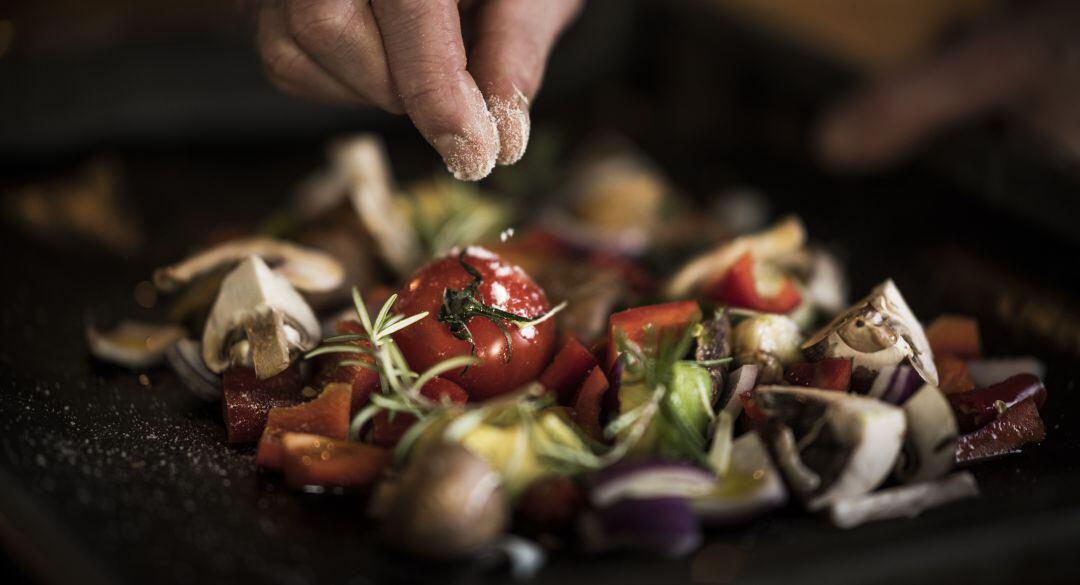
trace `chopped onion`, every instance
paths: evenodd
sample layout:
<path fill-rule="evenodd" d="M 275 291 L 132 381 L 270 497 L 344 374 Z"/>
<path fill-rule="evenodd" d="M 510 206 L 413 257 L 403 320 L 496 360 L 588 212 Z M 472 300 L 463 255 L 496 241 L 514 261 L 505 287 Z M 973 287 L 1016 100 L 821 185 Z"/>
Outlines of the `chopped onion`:
<path fill-rule="evenodd" d="M 604 469 L 590 491 L 590 500 L 597 508 L 604 508 L 625 500 L 651 499 L 672 497 L 687 498 L 707 493 L 715 486 L 716 478 L 712 473 L 690 464 L 667 461 L 640 461 L 629 463 L 620 463 Z"/>
<path fill-rule="evenodd" d="M 919 483 L 882 490 L 870 494 L 840 499 L 834 502 L 830 508 L 830 518 L 834 525 L 841 528 L 851 528 L 867 522 L 903 517 L 912 518 L 927 509 L 961 499 L 978 495 L 978 488 L 974 476 L 968 472 L 959 472 L 937 481 Z"/>
<path fill-rule="evenodd" d="M 1046 368 L 1044 363 L 1033 357 L 1008 357 L 1004 358 L 983 358 L 966 362 L 971 379 L 976 387 L 986 387 L 1003 381 L 1017 374 L 1030 373 L 1041 379 L 1045 378 Z"/>
<path fill-rule="evenodd" d="M 740 395 L 753 389 L 757 381 L 758 375 L 761 367 L 756 364 L 746 364 L 731 372 L 726 382 L 728 399 L 726 404 L 722 405 L 722 410 L 731 416 L 733 420 L 738 418 L 742 411 L 743 403 L 739 397 Z"/>
<path fill-rule="evenodd" d="M 179 340 L 165 350 L 164 355 L 166 361 L 170 367 L 177 375 L 188 390 L 201 399 L 209 402 L 219 400 L 222 394 L 221 378 L 206 367 L 202 357 L 202 347 L 200 342 L 189 338 Z"/>
<path fill-rule="evenodd" d="M 901 405 L 923 385 L 924 381 L 914 368 L 906 365 L 898 365 L 896 366 L 887 366 L 881 369 L 870 388 L 868 395 L 890 404 Z"/>
<path fill-rule="evenodd" d="M 757 433 L 751 432 L 741 436 L 732 443 L 728 472 L 717 483 L 715 489 L 708 493 L 690 500 L 691 506 L 703 521 L 711 525 L 719 525 L 742 521 L 783 505 L 787 500 L 787 492 L 780 474 L 773 464 L 767 449 Z"/>
<path fill-rule="evenodd" d="M 579 526 L 582 543 L 585 549 L 594 552 L 617 550 L 630 550 L 654 553 L 661 556 L 672 558 L 681 557 L 698 548 L 702 539 L 701 529 L 695 514 L 685 499 L 677 497 L 623 500 L 583 517 Z"/>

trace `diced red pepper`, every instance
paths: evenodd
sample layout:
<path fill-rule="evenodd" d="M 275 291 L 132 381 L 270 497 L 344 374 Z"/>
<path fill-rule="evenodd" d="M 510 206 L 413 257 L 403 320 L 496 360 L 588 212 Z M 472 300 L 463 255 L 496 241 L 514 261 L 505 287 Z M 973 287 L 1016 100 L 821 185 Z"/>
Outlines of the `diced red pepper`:
<path fill-rule="evenodd" d="M 270 410 L 277 407 L 291 406 L 302 402 L 302 380 L 298 364 L 294 363 L 287 369 L 273 377 L 263 380 L 258 379 L 253 368 L 241 367 L 230 368 L 224 372 L 222 383 L 222 406 L 228 442 L 232 444 L 257 442 L 261 436 Z"/>
<path fill-rule="evenodd" d="M 314 434 L 337 439 L 347 439 L 349 424 L 349 408 L 352 390 L 348 384 L 334 383 L 326 386 L 320 395 L 311 401 L 294 406 L 273 408 L 269 411 L 266 425 L 259 443 L 256 461 L 258 465 L 268 469 L 281 469 L 281 436 L 287 432 L 296 432 Z"/>
<path fill-rule="evenodd" d="M 960 431 L 964 433 L 971 432 L 997 419 L 1002 412 L 1027 399 L 1032 399 L 1039 409 L 1044 405 L 1046 398 L 1046 390 L 1040 379 L 1035 374 L 1016 374 L 1002 382 L 987 387 L 966 392 L 950 394 L 947 396 L 957 420 Z"/>
<path fill-rule="evenodd" d="M 784 381 L 789 384 L 799 386 L 811 387 L 815 373 L 815 364 L 808 362 L 793 363 L 784 371 Z"/>
<path fill-rule="evenodd" d="M 598 441 L 603 441 L 603 435 L 601 421 L 601 416 L 603 397 L 609 387 L 609 382 L 601 367 L 597 366 L 591 370 L 578 391 L 574 407 L 574 415 L 573 419 L 579 427 L 585 431 L 589 436 Z"/>
<path fill-rule="evenodd" d="M 701 319 L 702 313 L 697 301 L 677 301 L 668 303 L 633 308 L 612 314 L 609 321 L 609 340 L 606 366 L 609 370 L 618 357 L 617 341 L 622 335 L 628 340 L 640 344 L 645 344 L 647 327 L 651 326 L 657 344 L 665 339 L 674 338 L 682 334 L 687 327 Z M 650 348 L 642 347 L 646 352 Z"/>
<path fill-rule="evenodd" d="M 743 404 L 743 410 L 752 424 L 760 424 L 767 421 L 768 416 L 764 410 L 758 405 L 753 397 L 753 390 L 749 390 L 738 395 Z"/>
<path fill-rule="evenodd" d="M 978 358 L 982 354 L 978 322 L 974 319 L 969 317 L 956 315 L 941 315 L 929 324 L 925 331 L 931 349 L 935 356 L 950 355 L 966 359 Z"/>
<path fill-rule="evenodd" d="M 957 445 L 956 460 L 958 464 L 966 464 L 1013 453 L 1025 444 L 1040 442 L 1045 439 L 1045 426 L 1040 416 L 1034 398 L 1028 398 L 1008 409 L 995 420 L 975 431 L 960 437 Z"/>
<path fill-rule="evenodd" d="M 951 354 L 935 355 L 935 364 L 939 374 L 939 388 L 946 394 L 952 394 L 972 390 L 975 386 L 971 379 L 969 370 L 964 360 Z"/>
<path fill-rule="evenodd" d="M 547 389 L 556 393 L 559 404 L 572 404 L 575 393 L 591 369 L 595 367 L 598 363 L 594 355 L 575 338 L 571 338 L 557 354 L 552 362 L 539 377 L 539 382 Z"/>
<path fill-rule="evenodd" d="M 768 313 L 787 313 L 795 309 L 801 302 L 801 295 L 792 280 L 787 277 L 781 277 L 777 291 L 772 296 L 762 296 L 758 280 L 754 272 L 754 261 L 751 253 L 746 252 L 716 282 L 706 288 L 705 295 L 716 301 L 737 307 Z"/>
<path fill-rule="evenodd" d="M 391 454 L 386 450 L 375 446 L 303 433 L 285 433 L 281 439 L 283 448 L 282 465 L 286 485 L 294 489 L 300 489 L 306 486 L 327 486 L 351 488 L 366 488 L 375 483 L 391 460 Z"/>
<path fill-rule="evenodd" d="M 785 371 L 785 381 L 790 384 L 828 390 L 848 392 L 851 384 L 852 364 L 851 359 L 841 358 L 828 358 L 811 364 L 806 362 L 793 364 Z"/>
<path fill-rule="evenodd" d="M 381 411 L 373 419 L 368 441 L 378 446 L 390 448 L 396 445 L 400 439 L 416 421 L 415 416 L 401 412 L 395 412 L 392 418 L 388 411 Z M 437 402 L 446 402 L 456 404 L 463 404 L 467 402 L 468 396 L 467 392 L 454 382 L 442 378 L 436 377 L 424 385 L 419 392 L 424 396 Z"/>
<path fill-rule="evenodd" d="M 570 528 L 579 511 L 585 507 L 586 499 L 582 489 L 569 478 L 562 475 L 547 475 L 531 483 L 520 497 L 517 508 L 519 516 L 530 526 L 541 532 L 552 533 L 560 533 Z"/>
<path fill-rule="evenodd" d="M 353 365 L 342 365 L 338 362 L 345 360 L 354 360 L 375 363 L 370 355 L 344 352 L 324 355 L 317 357 L 317 371 L 312 382 L 315 388 L 320 389 L 331 383 L 346 383 L 352 387 L 350 416 L 353 416 L 368 404 L 371 393 L 377 391 L 380 385 L 378 373 L 372 369 Z M 335 326 L 339 334 L 362 334 L 364 330 L 361 324 L 353 321 L 339 321 Z M 347 344 L 359 346 L 370 346 L 366 341 L 354 341 Z"/>

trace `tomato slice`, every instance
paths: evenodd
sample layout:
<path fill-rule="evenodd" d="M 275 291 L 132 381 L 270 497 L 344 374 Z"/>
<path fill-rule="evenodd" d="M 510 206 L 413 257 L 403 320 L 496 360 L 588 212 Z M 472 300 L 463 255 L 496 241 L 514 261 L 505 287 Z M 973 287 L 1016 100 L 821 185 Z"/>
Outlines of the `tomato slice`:
<path fill-rule="evenodd" d="M 678 337 L 691 324 L 700 320 L 702 316 L 701 310 L 696 301 L 677 301 L 634 308 L 612 314 L 609 321 L 609 338 L 606 367 L 610 370 L 618 357 L 617 341 L 622 335 L 628 340 L 640 344 L 646 342 L 646 330 L 650 325 L 658 341 Z"/>
<path fill-rule="evenodd" d="M 578 391 L 575 401 L 573 421 L 592 438 L 598 441 L 603 441 L 602 425 L 600 420 L 604 395 L 609 387 L 609 382 L 601 367 L 597 366 L 593 368 L 585 379 Z"/>
<path fill-rule="evenodd" d="M 543 372 L 538 380 L 548 390 L 556 393 L 559 404 L 567 405 L 572 403 L 575 393 L 589 373 L 598 363 L 594 355 L 575 338 L 570 338 L 551 363 Z"/>
<path fill-rule="evenodd" d="M 289 407 L 279 407 L 271 409 L 268 414 L 266 426 L 259 443 L 256 461 L 258 465 L 268 469 L 280 469 L 282 452 L 281 437 L 285 432 L 297 432 L 315 434 L 337 439 L 347 439 L 350 418 L 349 411 L 352 389 L 350 385 L 341 383 L 328 384 L 319 396 L 309 402 Z"/>
<path fill-rule="evenodd" d="M 302 401 L 301 393 L 303 385 L 298 363 L 294 363 L 288 368 L 277 375 L 264 380 L 258 379 L 253 368 L 243 367 L 230 368 L 224 372 L 222 382 L 222 409 L 229 443 L 254 443 L 260 439 L 270 410 L 277 407 L 292 406 Z"/>
<path fill-rule="evenodd" d="M 300 489 L 306 486 L 330 486 L 352 488 L 366 488 L 376 482 L 392 458 L 387 450 L 375 446 L 303 433 L 285 433 L 281 439 L 283 448 L 282 463 L 286 485 L 294 489 Z"/>
<path fill-rule="evenodd" d="M 389 448 L 395 446 L 401 438 L 416 421 L 415 416 L 397 411 L 391 419 L 390 412 L 382 411 L 374 417 L 370 434 L 368 438 L 369 442 L 379 446 Z M 469 399 L 466 391 L 454 382 L 437 377 L 426 383 L 419 392 L 429 399 L 439 402 L 445 401 L 455 404 L 464 404 Z"/>
<path fill-rule="evenodd" d="M 719 280 L 714 283 L 705 293 L 710 299 L 736 307 L 770 313 L 789 313 L 801 303 L 801 295 L 789 277 L 781 277 L 776 293 L 771 296 L 763 296 L 760 291 L 759 281 L 754 272 L 754 261 L 751 253 L 747 252 L 740 257 Z"/>

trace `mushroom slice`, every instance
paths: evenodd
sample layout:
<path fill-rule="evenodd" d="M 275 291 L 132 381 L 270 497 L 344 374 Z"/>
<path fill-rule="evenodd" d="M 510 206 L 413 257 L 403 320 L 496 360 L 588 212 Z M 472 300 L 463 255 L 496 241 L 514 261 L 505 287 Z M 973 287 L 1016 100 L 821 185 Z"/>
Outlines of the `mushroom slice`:
<path fill-rule="evenodd" d="M 271 377 L 287 368 L 295 355 L 311 349 L 318 343 L 320 336 L 319 324 L 311 309 L 283 275 L 275 273 L 257 256 L 250 256 L 225 277 L 205 328 L 203 336 L 203 359 L 210 370 L 218 374 L 231 366 L 252 365 L 260 379 Z"/>
<path fill-rule="evenodd" d="M 92 354 L 100 360 L 132 368 L 144 368 L 158 363 L 168 347 L 184 336 L 184 330 L 176 325 L 139 322 L 135 321 L 123 321 L 116 327 L 108 331 L 102 331 L 90 326 L 86 331 L 87 342 Z"/>
<path fill-rule="evenodd" d="M 666 291 L 668 297 L 676 298 L 688 296 L 704 282 L 726 272 L 743 254 L 750 252 L 756 260 L 769 260 L 790 254 L 802 248 L 806 240 L 806 232 L 801 220 L 795 216 L 789 216 L 764 231 L 739 237 L 723 244 L 714 250 L 692 260 L 681 268 L 670 281 Z"/>
<path fill-rule="evenodd" d="M 903 449 L 898 459 L 895 472 L 896 477 L 906 483 L 912 483 L 933 480 L 945 475 L 954 466 L 958 432 L 956 420 L 949 402 L 938 388 L 926 383 L 902 405 L 906 418 L 906 435 Z"/>
<path fill-rule="evenodd" d="M 275 272 L 285 277 L 292 286 L 299 290 L 307 292 L 324 292 L 336 289 L 344 280 L 344 270 L 338 261 L 326 254 L 283 241 L 260 237 L 255 237 L 230 241 L 201 252 L 177 264 L 159 269 L 154 273 L 154 284 L 164 293 L 174 292 L 199 277 L 221 269 L 227 269 L 251 256 L 256 256 L 274 267 Z"/>
<path fill-rule="evenodd" d="M 770 418 L 761 432 L 792 489 L 801 496 L 810 510 L 819 510 L 840 499 L 866 493 L 878 486 L 890 473 L 902 446 L 905 430 L 905 417 L 902 409 L 870 398 L 833 391 L 787 386 L 761 386 L 754 391 L 755 401 Z"/>
<path fill-rule="evenodd" d="M 334 150 L 334 166 L 345 178 L 349 199 L 366 231 L 372 236 L 383 259 L 400 275 L 406 275 L 414 269 L 419 261 L 420 255 L 416 232 L 404 211 L 395 199 L 395 192 L 388 160 L 381 141 L 373 135 L 363 134 L 338 145 Z"/>
<path fill-rule="evenodd" d="M 810 362 L 832 357 L 853 359 L 853 375 L 864 380 L 872 379 L 882 368 L 899 364 L 906 359 L 926 382 L 935 386 L 939 383 L 938 374 L 925 333 L 893 281 L 889 279 L 873 289 L 869 295 L 837 317 L 803 344 L 802 349 Z"/>

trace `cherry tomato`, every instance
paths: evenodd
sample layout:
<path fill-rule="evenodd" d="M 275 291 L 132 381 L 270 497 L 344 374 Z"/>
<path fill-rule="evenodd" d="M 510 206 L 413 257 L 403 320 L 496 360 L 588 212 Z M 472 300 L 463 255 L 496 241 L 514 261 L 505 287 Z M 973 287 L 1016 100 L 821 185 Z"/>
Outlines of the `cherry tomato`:
<path fill-rule="evenodd" d="M 428 311 L 427 317 L 395 334 L 394 338 L 413 370 L 420 372 L 448 358 L 470 354 L 471 343 L 455 335 L 447 321 L 439 318 L 446 290 L 463 291 L 475 280 L 461 263 L 466 263 L 477 271 L 481 279 L 476 289 L 476 300 L 483 304 L 528 319 L 539 318 L 552 308 L 544 292 L 520 267 L 507 263 L 494 253 L 482 248 L 470 247 L 463 256 L 452 254 L 430 263 L 414 275 L 402 289 L 395 311 L 407 315 Z M 484 400 L 512 391 L 537 378 L 551 360 L 556 340 L 555 321 L 549 318 L 536 325 L 523 327 L 503 319 L 498 320 L 509 335 L 511 346 L 496 321 L 477 314 L 464 321 L 475 343 L 475 356 L 480 361 L 470 367 L 449 372 L 442 375 L 465 389 L 472 401 Z"/>

